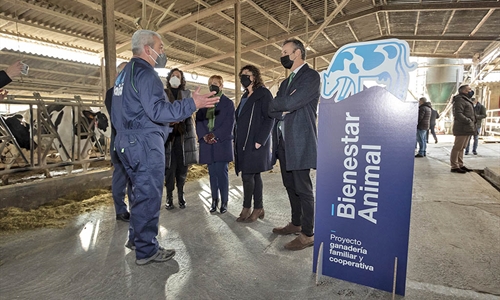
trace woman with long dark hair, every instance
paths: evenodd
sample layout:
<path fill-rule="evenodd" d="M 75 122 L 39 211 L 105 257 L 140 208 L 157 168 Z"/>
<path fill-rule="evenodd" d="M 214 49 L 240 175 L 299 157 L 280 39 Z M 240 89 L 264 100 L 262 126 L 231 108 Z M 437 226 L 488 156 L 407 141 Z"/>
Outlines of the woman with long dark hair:
<path fill-rule="evenodd" d="M 235 169 L 237 176 L 241 171 L 244 195 L 243 208 L 236 222 L 254 222 L 258 218 L 263 219 L 265 214 L 263 206 L 263 185 L 261 175 L 262 172 L 272 169 L 271 158 L 271 131 L 274 123 L 274 119 L 269 117 L 268 112 L 268 107 L 270 102 L 273 98 L 271 92 L 264 86 L 259 69 L 252 65 L 247 65 L 242 68 L 239 73 L 240 81 L 245 90 L 239 105 L 235 112 L 236 125 L 234 130 L 235 134 Z M 251 213 L 252 200 L 253 196 L 253 210 Z"/>

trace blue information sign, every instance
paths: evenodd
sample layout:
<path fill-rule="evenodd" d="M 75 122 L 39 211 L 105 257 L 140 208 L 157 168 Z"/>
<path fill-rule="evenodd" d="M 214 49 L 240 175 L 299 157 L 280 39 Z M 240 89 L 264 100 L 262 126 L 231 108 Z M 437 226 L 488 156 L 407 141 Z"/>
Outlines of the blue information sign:
<path fill-rule="evenodd" d="M 388 40 L 347 45 L 338 50 L 327 71 L 322 74 L 322 95 L 319 111 L 317 183 L 314 262 L 318 260 L 319 250 L 322 243 L 322 274 L 391 292 L 395 283 L 395 292 L 401 295 L 405 294 L 407 260 L 417 118 L 418 111 L 416 102 L 405 102 L 409 71 L 417 67 L 408 62 L 408 46 L 406 42 L 392 39 Z M 365 80 L 376 81 L 385 85 L 368 88 L 364 85 Z"/>

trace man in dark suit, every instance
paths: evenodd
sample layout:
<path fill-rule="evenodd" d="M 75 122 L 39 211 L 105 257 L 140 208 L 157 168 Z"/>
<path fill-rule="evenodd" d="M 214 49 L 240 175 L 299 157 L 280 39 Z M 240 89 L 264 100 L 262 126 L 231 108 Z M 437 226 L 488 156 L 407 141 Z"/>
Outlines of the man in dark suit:
<path fill-rule="evenodd" d="M 274 228 L 273 233 L 284 235 L 298 233 L 298 237 L 284 246 L 289 250 L 300 250 L 314 245 L 314 198 L 310 170 L 316 168 L 317 150 L 317 131 L 316 127 L 317 109 L 320 92 L 320 75 L 305 63 L 306 55 L 305 47 L 299 40 L 291 39 L 283 42 L 281 62 L 286 69 L 292 70 L 291 76 L 282 82 L 276 97 L 272 100 L 269 106 L 269 114 L 276 119 L 273 131 L 273 164 L 279 158 L 283 183 L 287 191 L 291 207 L 292 216 L 290 223 L 283 227 Z"/>

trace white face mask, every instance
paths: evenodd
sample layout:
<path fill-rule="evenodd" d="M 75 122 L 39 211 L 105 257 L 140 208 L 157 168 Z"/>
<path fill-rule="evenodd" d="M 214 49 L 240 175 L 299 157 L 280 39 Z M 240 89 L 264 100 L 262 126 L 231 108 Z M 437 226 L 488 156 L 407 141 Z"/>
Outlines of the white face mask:
<path fill-rule="evenodd" d="M 178 88 L 180 86 L 181 82 L 179 78 L 175 76 L 172 76 L 169 81 L 170 85 L 174 88 Z"/>

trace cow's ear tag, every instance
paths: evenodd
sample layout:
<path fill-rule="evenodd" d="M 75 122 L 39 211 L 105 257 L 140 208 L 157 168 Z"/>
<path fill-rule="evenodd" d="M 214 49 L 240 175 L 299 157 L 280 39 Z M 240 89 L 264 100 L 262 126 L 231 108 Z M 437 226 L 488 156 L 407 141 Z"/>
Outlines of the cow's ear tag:
<path fill-rule="evenodd" d="M 121 151 L 121 153 L 124 153 L 124 148 L 122 148 Z"/>

